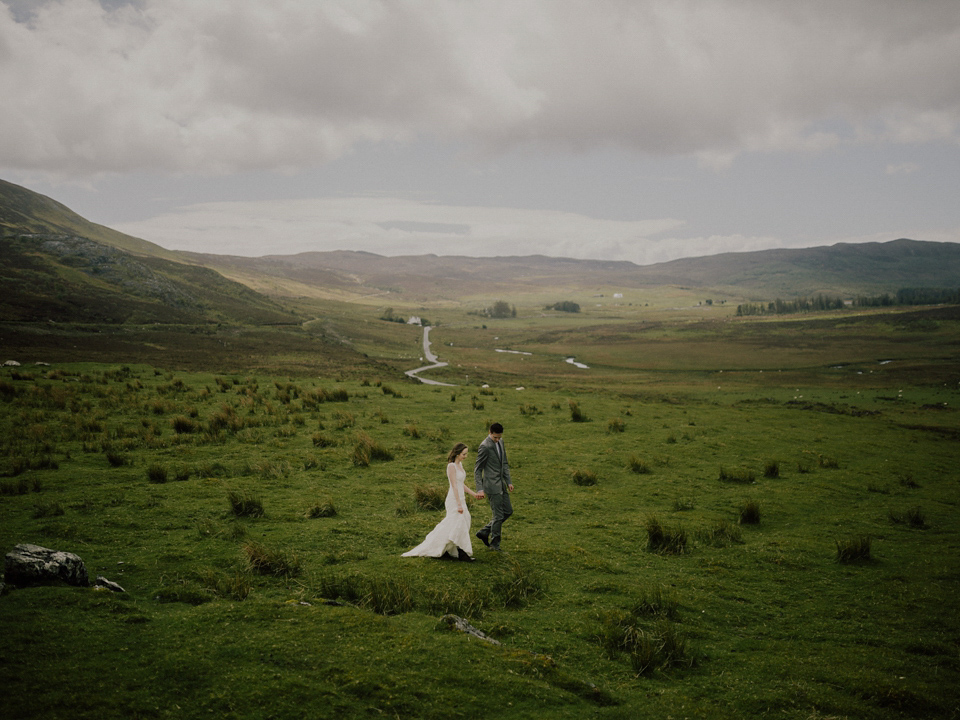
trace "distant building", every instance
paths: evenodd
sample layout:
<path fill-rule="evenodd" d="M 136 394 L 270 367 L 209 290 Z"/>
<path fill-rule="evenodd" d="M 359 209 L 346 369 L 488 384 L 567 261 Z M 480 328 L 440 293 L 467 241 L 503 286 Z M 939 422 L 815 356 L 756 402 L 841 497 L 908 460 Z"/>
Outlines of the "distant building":
<path fill-rule="evenodd" d="M 407 324 L 416 325 L 422 325 L 421 318 L 417 316 L 412 316 L 408 319 Z"/>
<path fill-rule="evenodd" d="M 616 299 L 621 299 L 623 298 L 623 294 L 621 293 L 615 293 L 613 297 Z"/>

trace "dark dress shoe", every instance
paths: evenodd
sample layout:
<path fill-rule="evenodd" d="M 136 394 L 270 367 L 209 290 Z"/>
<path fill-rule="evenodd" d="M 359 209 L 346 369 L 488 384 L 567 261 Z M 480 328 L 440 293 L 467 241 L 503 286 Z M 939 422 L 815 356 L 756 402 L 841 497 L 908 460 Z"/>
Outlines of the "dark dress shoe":
<path fill-rule="evenodd" d="M 468 554 L 462 549 L 458 547 L 458 560 L 463 561 L 470 562 L 474 562 L 475 558 L 472 557 Z"/>
<path fill-rule="evenodd" d="M 486 534 L 481 531 L 476 532 L 476 537 L 482 541 L 488 548 L 489 546 L 489 533 Z"/>

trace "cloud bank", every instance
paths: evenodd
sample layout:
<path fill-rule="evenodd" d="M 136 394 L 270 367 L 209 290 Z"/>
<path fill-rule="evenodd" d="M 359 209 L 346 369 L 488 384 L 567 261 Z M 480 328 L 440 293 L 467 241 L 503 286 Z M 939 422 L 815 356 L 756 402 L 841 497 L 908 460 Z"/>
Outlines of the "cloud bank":
<path fill-rule="evenodd" d="M 626 260 L 643 265 L 694 255 L 708 255 L 722 252 L 769 249 L 781 245 L 775 238 L 722 237 L 678 238 L 670 234 L 684 225 L 681 221 L 670 219 L 635 221 L 611 221 L 565 212 L 488 207 L 467 207 L 436 205 L 392 198 L 334 198 L 305 200 L 205 203 L 182 208 L 144 221 L 115 225 L 116 229 L 135 236 L 145 237 L 167 248 L 232 255 L 253 256 L 344 249 L 370 252 L 386 256 L 427 254 L 473 256 L 512 256 L 545 255 L 555 257 Z"/>
<path fill-rule="evenodd" d="M 613 147 L 649 155 L 693 155 L 709 166 L 722 166 L 744 152 L 818 151 L 846 144 L 960 142 L 960 5 L 954 0 L 925 0 L 921 5 L 894 0 L 589 0 L 404 0 L 276 0 L 147 0 L 101 3 L 91 0 L 6 0 L 0 4 L 0 92 L 7 100 L 0 116 L 0 168 L 81 177 L 141 170 L 211 174 L 261 170 L 296 172 L 341 157 L 360 145 L 430 137 L 462 143 L 483 156 L 532 147 L 571 151 Z"/>

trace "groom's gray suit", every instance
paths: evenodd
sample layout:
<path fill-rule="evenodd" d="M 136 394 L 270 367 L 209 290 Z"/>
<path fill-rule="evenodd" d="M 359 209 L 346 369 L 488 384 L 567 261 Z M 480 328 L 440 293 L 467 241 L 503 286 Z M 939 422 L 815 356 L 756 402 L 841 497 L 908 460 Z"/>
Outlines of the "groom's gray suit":
<path fill-rule="evenodd" d="M 477 450 L 474 472 L 477 492 L 482 491 L 488 499 L 492 513 L 492 519 L 476 535 L 485 540 L 491 548 L 499 549 L 501 537 L 501 528 L 504 521 L 512 515 L 513 511 L 508 490 L 511 483 L 509 464 L 502 438 L 497 444 L 488 434 Z"/>

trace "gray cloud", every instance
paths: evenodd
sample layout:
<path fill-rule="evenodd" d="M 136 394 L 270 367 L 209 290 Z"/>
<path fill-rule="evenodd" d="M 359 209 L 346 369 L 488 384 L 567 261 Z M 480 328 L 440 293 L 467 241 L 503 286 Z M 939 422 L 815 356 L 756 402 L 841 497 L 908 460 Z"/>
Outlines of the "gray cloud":
<path fill-rule="evenodd" d="M 32 4 L 9 0 L 0 5 L 0 92 L 9 101 L 0 117 L 0 168 L 78 176 L 146 168 L 214 174 L 256 169 L 296 171 L 330 161 L 365 143 L 405 142 L 424 136 L 459 140 L 486 154 L 533 146 L 568 150 L 622 147 L 639 153 L 696 155 L 706 164 L 722 165 L 741 152 L 820 151 L 848 143 L 960 143 L 960 6 L 953 0 L 904 3 L 899 0 L 796 1 L 762 0 L 590 0 L 500 0 L 472 3 L 443 0 L 343 0 L 339 2 L 235 0 L 140 0 L 134 3 L 65 0 Z"/>

